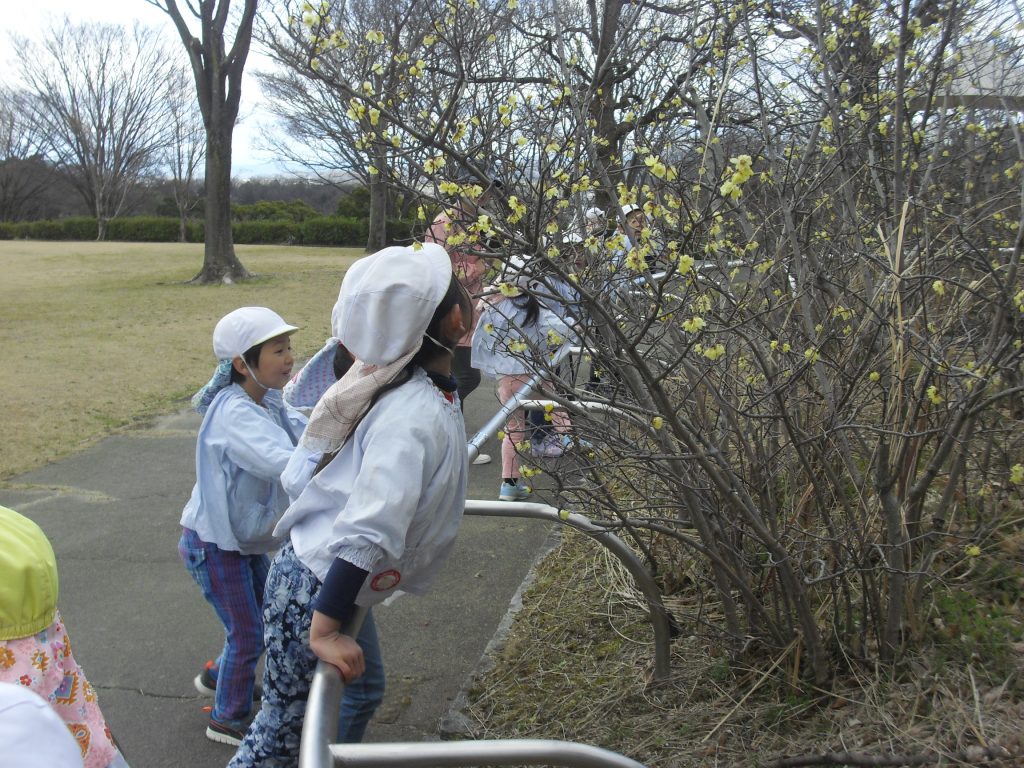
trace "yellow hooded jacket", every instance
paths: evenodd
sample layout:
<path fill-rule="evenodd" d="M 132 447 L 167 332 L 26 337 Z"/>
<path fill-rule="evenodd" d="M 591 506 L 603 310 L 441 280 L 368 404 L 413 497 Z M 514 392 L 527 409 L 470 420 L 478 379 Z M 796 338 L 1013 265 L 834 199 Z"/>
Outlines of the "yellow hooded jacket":
<path fill-rule="evenodd" d="M 34 522 L 10 509 L 0 506 L 0 641 L 31 636 L 48 627 L 54 620 L 58 596 L 58 574 L 54 552 L 44 533 Z"/>

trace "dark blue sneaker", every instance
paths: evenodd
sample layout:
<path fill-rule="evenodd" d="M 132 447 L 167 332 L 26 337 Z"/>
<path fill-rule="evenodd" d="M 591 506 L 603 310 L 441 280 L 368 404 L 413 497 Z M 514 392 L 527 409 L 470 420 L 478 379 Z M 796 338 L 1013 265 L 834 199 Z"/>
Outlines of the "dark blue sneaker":
<path fill-rule="evenodd" d="M 219 721 L 211 715 L 206 731 L 206 737 L 212 741 L 235 746 L 239 746 L 244 738 L 245 732 L 253 719 Z"/>

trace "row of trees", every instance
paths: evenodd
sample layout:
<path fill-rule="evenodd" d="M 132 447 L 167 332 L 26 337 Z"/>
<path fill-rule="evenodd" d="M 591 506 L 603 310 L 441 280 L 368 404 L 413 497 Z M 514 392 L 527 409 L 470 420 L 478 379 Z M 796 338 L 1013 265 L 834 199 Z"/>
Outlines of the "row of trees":
<path fill-rule="evenodd" d="M 0 196 L 4 221 L 18 218 L 47 192 L 57 174 L 74 189 L 98 224 L 97 237 L 103 239 L 108 221 L 121 214 L 142 177 L 158 174 L 167 178 L 182 224 L 195 203 L 195 176 L 203 155 L 203 131 L 188 75 L 176 53 L 154 29 L 95 23 L 52 25 L 38 40 L 18 38 L 20 91 L 7 87 L 0 90 L 0 122 L 3 126 Z"/>
<path fill-rule="evenodd" d="M 633 538 L 668 583 L 697 577 L 716 604 L 701 620 L 740 648 L 788 658 L 819 686 L 844 665 L 866 659 L 891 661 L 939 622 L 946 578 L 963 573 L 1019 509 L 1022 462 L 1022 280 L 1024 139 L 1015 113 L 1024 91 L 1012 78 L 1022 52 L 1013 7 L 956 0 L 782 3 L 524 2 L 513 0 L 361 0 L 312 4 L 267 1 L 257 34 L 282 67 L 263 79 L 290 134 L 318 150 L 320 166 L 360 172 L 382 207 L 395 189 L 425 205 L 478 197 L 494 174 L 505 179 L 498 203 L 465 221 L 467 240 L 500 261 L 529 252 L 535 269 L 576 283 L 595 365 L 604 371 L 604 397 L 627 414 L 624 422 L 598 418 L 574 405 L 571 380 L 552 370 L 560 398 L 596 445 L 595 459 L 551 470 L 561 501 L 598 514 Z M 608 264 L 623 242 L 590 236 L 578 262 L 567 261 L 558 241 L 566 231 L 580 232 L 584 209 L 595 204 L 615 210 L 628 202 L 642 205 L 651 223 L 617 273 Z M 707 567 L 690 569 L 665 542 L 674 541 Z"/>

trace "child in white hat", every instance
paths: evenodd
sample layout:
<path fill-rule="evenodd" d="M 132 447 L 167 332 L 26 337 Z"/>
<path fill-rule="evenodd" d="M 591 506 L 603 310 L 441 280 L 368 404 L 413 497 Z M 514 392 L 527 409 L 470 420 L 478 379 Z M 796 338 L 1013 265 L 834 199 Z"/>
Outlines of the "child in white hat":
<path fill-rule="evenodd" d="M 357 262 L 346 273 L 336 310 L 338 339 L 356 360 L 346 374 L 319 399 L 291 463 L 306 464 L 315 457 L 317 469 L 287 511 L 274 532 L 288 538 L 270 568 L 264 608 L 267 648 L 263 703 L 230 766 L 296 765 L 306 701 L 318 659 L 337 666 L 346 681 L 338 740 L 358 743 L 383 696 L 384 674 L 372 613 L 368 613 L 355 641 L 338 631 L 357 605 L 371 607 L 397 591 L 425 593 L 452 549 L 464 508 L 468 468 L 465 431 L 452 370 L 453 347 L 464 334 L 472 309 L 469 297 L 454 276 L 449 257 L 441 246 L 429 244 L 419 247 L 389 247 Z"/>
<path fill-rule="evenodd" d="M 178 549 L 187 569 L 224 625 L 226 638 L 222 651 L 194 680 L 197 689 L 216 698 L 205 733 L 212 741 L 238 745 L 251 715 L 257 663 L 263 651 L 262 601 L 269 564 L 267 554 L 279 544 L 271 532 L 289 503 L 279 480 L 305 424 L 305 418 L 284 406 L 280 390 L 289 380 L 294 360 L 289 336 L 298 328 L 285 322 L 280 315 L 265 307 L 244 307 L 228 314 L 217 323 L 213 336 L 213 348 L 219 362 L 211 381 L 193 397 L 193 407 L 204 416 L 198 435 L 196 453 L 196 483 L 180 520 L 183 530 Z"/>

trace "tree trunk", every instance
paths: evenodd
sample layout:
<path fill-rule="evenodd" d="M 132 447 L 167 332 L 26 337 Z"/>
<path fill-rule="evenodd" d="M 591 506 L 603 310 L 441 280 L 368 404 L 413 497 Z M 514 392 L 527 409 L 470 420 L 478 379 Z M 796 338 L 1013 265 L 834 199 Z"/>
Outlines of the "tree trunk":
<path fill-rule="evenodd" d="M 386 180 L 386 154 L 377 146 L 372 151 L 372 165 L 378 172 L 369 176 L 370 203 L 367 244 L 366 248 L 367 252 L 374 252 L 388 245 L 387 219 L 388 207 L 388 184 Z"/>
<path fill-rule="evenodd" d="M 232 126 L 230 122 L 222 131 L 208 130 L 206 158 L 205 242 L 203 270 L 193 278 L 193 282 L 204 283 L 232 283 L 250 276 L 235 254 L 231 226 L 230 190 Z"/>

